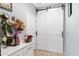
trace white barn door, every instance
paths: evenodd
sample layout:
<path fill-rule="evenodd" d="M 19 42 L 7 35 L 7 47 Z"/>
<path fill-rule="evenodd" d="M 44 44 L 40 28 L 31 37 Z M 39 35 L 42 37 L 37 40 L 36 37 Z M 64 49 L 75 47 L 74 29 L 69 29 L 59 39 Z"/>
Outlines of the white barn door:
<path fill-rule="evenodd" d="M 63 11 L 61 6 L 60 8 L 56 8 L 48 9 L 48 12 L 47 10 L 39 11 L 38 10 L 37 17 L 37 34 L 38 32 L 37 39 L 37 49 L 45 50 L 55 52 L 63 52 L 63 39 L 62 35 L 63 29 Z"/>

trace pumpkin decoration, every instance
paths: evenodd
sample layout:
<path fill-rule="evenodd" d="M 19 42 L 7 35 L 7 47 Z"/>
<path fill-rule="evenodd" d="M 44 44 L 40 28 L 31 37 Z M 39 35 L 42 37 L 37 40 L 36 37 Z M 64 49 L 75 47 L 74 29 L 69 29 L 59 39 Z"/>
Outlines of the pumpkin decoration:
<path fill-rule="evenodd" d="M 24 37 L 24 41 L 28 43 L 31 42 L 32 42 L 32 40 L 33 36 L 31 35 L 25 35 Z"/>

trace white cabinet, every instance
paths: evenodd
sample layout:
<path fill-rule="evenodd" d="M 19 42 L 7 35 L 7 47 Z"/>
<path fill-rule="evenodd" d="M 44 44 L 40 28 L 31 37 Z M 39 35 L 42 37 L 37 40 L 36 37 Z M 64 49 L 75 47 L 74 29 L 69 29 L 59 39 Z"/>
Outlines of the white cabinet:
<path fill-rule="evenodd" d="M 26 46 L 23 48 L 15 52 L 8 56 L 33 56 L 33 52 L 34 48 L 32 43 L 31 45 Z"/>
<path fill-rule="evenodd" d="M 1 55 L 4 56 L 33 56 L 34 47 L 34 43 L 32 42 L 28 43 L 23 43 L 17 46 L 13 47 L 8 47 L 5 49 L 1 49 Z"/>

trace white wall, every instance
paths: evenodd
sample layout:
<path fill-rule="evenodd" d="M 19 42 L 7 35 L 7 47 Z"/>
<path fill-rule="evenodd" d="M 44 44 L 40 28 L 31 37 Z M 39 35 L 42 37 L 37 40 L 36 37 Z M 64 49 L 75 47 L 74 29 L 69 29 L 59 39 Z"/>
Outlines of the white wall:
<path fill-rule="evenodd" d="M 0 12 L 5 12 L 9 14 L 11 16 L 16 16 L 14 17 L 19 18 L 23 20 L 26 26 L 26 28 L 20 36 L 23 40 L 24 35 L 28 33 L 29 34 L 33 34 L 34 37 L 35 35 L 35 23 L 36 17 L 35 19 L 36 12 L 36 8 L 32 5 L 34 4 L 28 3 L 13 3 L 13 9 L 12 7 L 13 11 L 11 12 L 10 12 L 1 8 L 0 7 Z"/>
<path fill-rule="evenodd" d="M 65 55 L 79 55 L 79 4 L 78 3 L 74 3 L 72 4 L 72 16 L 69 19 L 67 14 L 67 11 L 68 10 L 67 7 L 66 7 L 66 19 L 65 19 L 65 41 L 64 42 L 65 45 L 64 45 L 64 53 Z M 66 6 L 68 6 L 66 5 Z"/>

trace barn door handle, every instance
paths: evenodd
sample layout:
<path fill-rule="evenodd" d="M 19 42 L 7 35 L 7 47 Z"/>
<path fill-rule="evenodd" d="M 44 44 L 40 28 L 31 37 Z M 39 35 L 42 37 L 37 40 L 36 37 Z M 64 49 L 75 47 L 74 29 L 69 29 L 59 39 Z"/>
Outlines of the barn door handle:
<path fill-rule="evenodd" d="M 36 37 L 38 33 L 37 34 L 37 29 L 36 32 Z"/>
<path fill-rule="evenodd" d="M 62 39 L 63 37 L 63 31 L 62 33 Z"/>

